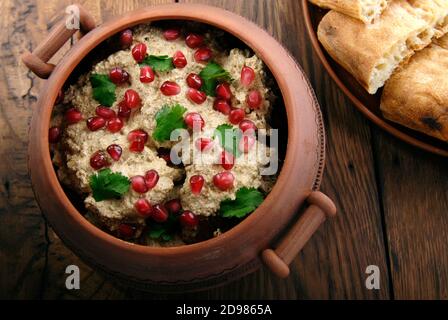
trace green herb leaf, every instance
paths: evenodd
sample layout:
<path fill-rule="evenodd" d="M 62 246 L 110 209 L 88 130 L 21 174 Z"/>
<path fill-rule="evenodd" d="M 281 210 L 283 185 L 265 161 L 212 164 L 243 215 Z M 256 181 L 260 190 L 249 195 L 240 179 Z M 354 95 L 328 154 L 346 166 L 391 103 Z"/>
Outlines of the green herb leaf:
<path fill-rule="evenodd" d="M 178 218 L 173 215 L 169 215 L 168 220 L 163 223 L 159 223 L 151 222 L 149 225 L 149 231 L 147 235 L 151 239 L 164 241 L 166 242 L 171 240 L 174 238 L 174 234 L 179 231 L 179 227 Z"/>
<path fill-rule="evenodd" d="M 209 62 L 205 67 L 199 74 L 199 75 L 203 81 L 203 84 L 200 90 L 204 92 L 209 96 L 215 96 L 215 90 L 217 85 L 219 81 L 230 81 L 231 79 L 230 74 L 223 68 L 218 64 L 214 62 Z"/>
<path fill-rule="evenodd" d="M 152 135 L 155 140 L 161 142 L 166 141 L 170 139 L 171 132 L 177 129 L 186 128 L 183 116 L 187 109 L 179 104 L 176 104 L 171 106 L 165 105 L 156 115 L 156 127 Z"/>
<path fill-rule="evenodd" d="M 116 95 L 115 93 L 116 85 L 109 79 L 108 75 L 100 74 L 91 74 L 90 79 L 91 85 L 93 89 L 93 98 L 98 101 L 102 105 L 110 107 L 116 100 Z"/>
<path fill-rule="evenodd" d="M 264 198 L 262 193 L 256 189 L 243 187 L 239 189 L 236 193 L 236 199 L 232 200 L 228 199 L 221 202 L 220 207 L 220 215 L 227 218 L 230 217 L 242 218 L 252 212 L 262 203 Z"/>
<path fill-rule="evenodd" d="M 92 190 L 93 196 L 97 202 L 109 199 L 118 199 L 125 193 L 129 190 L 130 183 L 129 179 L 118 172 L 114 173 L 109 169 L 104 169 L 95 174 L 91 175 L 89 183 Z"/>
<path fill-rule="evenodd" d="M 143 60 L 141 64 L 144 65 L 149 65 L 154 71 L 163 72 L 169 71 L 173 69 L 174 69 L 173 59 L 170 57 L 166 55 L 161 56 L 149 55 Z"/>
<path fill-rule="evenodd" d="M 214 134 L 214 138 L 218 137 L 220 143 L 223 148 L 230 153 L 232 153 L 236 157 L 240 156 L 240 152 L 238 147 L 241 136 L 241 131 L 229 124 L 223 124 L 218 126 L 215 130 Z"/>

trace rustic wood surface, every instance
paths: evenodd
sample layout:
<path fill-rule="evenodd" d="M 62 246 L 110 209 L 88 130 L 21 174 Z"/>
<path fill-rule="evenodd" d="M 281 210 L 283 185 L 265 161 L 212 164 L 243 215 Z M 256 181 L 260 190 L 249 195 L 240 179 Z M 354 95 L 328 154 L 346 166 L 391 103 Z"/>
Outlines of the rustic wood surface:
<path fill-rule="evenodd" d="M 311 240 L 293 263 L 290 277 L 285 280 L 277 280 L 264 269 L 226 286 L 195 294 L 159 295 L 140 292 L 109 280 L 100 273 L 88 267 L 63 245 L 46 223 L 34 199 L 27 170 L 27 155 L 28 127 L 43 82 L 30 73 L 17 59 L 25 49 L 33 50 L 72 1 L 64 0 L 2 0 L 0 4 L 0 56 L 1 60 L 0 69 L 0 175 L 0 298 L 92 299 L 147 298 L 176 298 L 195 299 L 199 298 L 306 299 L 365 299 L 448 298 L 448 161 L 406 145 L 371 125 L 354 108 L 328 76 L 313 53 L 306 34 L 299 0 L 189 0 L 185 2 L 201 2 L 225 8 L 246 17 L 263 27 L 288 48 L 305 70 L 314 87 L 324 114 L 328 139 L 327 162 L 322 190 L 334 200 L 339 210 L 338 217 L 326 223 Z M 159 3 L 175 2 L 168 0 L 144 1 L 137 0 L 127 1 L 88 0 L 80 1 L 100 23 L 124 12 Z M 64 271 L 68 264 L 77 264 L 81 269 L 81 290 L 68 291 L 64 285 L 65 280 Z M 377 265 L 381 273 L 381 286 L 379 290 L 369 290 L 364 286 L 367 265 Z M 55 62 L 71 47 L 68 43 L 51 62 Z"/>

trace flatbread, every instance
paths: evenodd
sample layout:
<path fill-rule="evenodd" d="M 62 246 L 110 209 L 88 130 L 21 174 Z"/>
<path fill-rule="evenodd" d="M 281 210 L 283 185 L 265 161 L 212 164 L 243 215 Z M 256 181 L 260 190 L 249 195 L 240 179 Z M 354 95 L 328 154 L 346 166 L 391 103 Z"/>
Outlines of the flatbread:
<path fill-rule="evenodd" d="M 442 140 L 448 141 L 448 34 L 433 44 L 421 51 L 415 54 L 406 65 L 389 79 L 384 89 L 381 101 L 381 110 L 384 116 L 388 119 L 415 130 L 417 130 Z"/>
<path fill-rule="evenodd" d="M 366 25 L 358 20 L 332 10 L 324 16 L 318 28 L 318 38 L 331 57 L 351 73 L 370 94 L 375 94 L 384 84 L 398 66 L 406 61 L 417 51 L 429 45 L 434 38 L 440 37 L 448 31 L 448 0 L 395 0 L 390 3 L 379 20 L 371 25 Z"/>
<path fill-rule="evenodd" d="M 311 2 L 323 8 L 332 9 L 343 14 L 350 16 L 363 22 L 367 24 L 371 24 L 372 23 L 379 18 L 381 14 L 387 6 L 388 0 L 308 0 Z"/>

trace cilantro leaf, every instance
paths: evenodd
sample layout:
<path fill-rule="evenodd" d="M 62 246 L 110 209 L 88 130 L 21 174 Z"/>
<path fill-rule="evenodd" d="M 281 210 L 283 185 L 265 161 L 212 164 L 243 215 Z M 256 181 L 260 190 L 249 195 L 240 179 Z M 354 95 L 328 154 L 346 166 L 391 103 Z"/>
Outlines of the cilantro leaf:
<path fill-rule="evenodd" d="M 141 64 L 144 65 L 149 65 L 154 71 L 165 72 L 174 69 L 173 59 L 172 58 L 165 55 L 161 56 L 149 55 L 143 60 Z"/>
<path fill-rule="evenodd" d="M 199 75 L 203 81 L 203 84 L 200 90 L 204 92 L 209 96 L 215 96 L 215 90 L 217 85 L 219 81 L 230 81 L 231 79 L 230 74 L 223 68 L 218 64 L 214 62 L 209 62 L 199 74 Z"/>
<path fill-rule="evenodd" d="M 161 142 L 166 141 L 170 139 L 171 132 L 177 129 L 186 128 L 183 116 L 187 109 L 179 104 L 175 104 L 170 106 L 168 105 L 163 106 L 161 110 L 157 112 L 156 117 L 156 127 L 152 135 L 155 140 Z"/>
<path fill-rule="evenodd" d="M 108 75 L 102 74 L 91 74 L 90 79 L 91 85 L 93 89 L 93 98 L 99 102 L 102 105 L 110 107 L 116 100 L 116 95 L 115 93 L 116 85 L 110 80 Z"/>
<path fill-rule="evenodd" d="M 93 197 L 97 202 L 109 199 L 118 199 L 125 193 L 129 190 L 130 183 L 129 179 L 118 172 L 114 173 L 108 168 L 100 171 L 96 174 L 91 175 L 89 183 L 93 193 Z"/>
<path fill-rule="evenodd" d="M 236 192 L 236 196 L 235 200 L 228 199 L 221 202 L 220 207 L 220 215 L 227 218 L 231 217 L 242 218 L 252 212 L 262 203 L 264 198 L 261 192 L 253 188 L 249 188 L 243 187 Z"/>
<path fill-rule="evenodd" d="M 150 238 L 156 240 L 160 240 L 165 242 L 169 241 L 173 239 L 176 232 L 178 232 L 179 226 L 177 217 L 173 215 L 169 215 L 168 220 L 163 223 L 159 223 L 151 222 L 149 225 L 149 231 L 147 235 Z"/>
<path fill-rule="evenodd" d="M 237 157 L 241 154 L 238 147 L 241 136 L 241 131 L 229 124 L 222 124 L 216 128 L 214 133 L 214 137 L 218 137 L 218 139 L 222 147 L 227 151 Z"/>

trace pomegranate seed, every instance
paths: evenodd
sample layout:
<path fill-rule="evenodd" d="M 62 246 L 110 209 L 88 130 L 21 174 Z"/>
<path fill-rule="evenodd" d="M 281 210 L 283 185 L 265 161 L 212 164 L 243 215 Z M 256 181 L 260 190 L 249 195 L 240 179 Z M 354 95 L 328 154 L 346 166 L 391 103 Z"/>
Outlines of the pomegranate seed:
<path fill-rule="evenodd" d="M 170 212 L 168 213 L 175 214 L 175 215 L 181 212 L 182 207 L 179 199 L 172 199 L 165 203 L 165 208 Z"/>
<path fill-rule="evenodd" d="M 109 166 L 110 164 L 107 159 L 105 155 L 101 151 L 97 151 L 91 156 L 90 161 L 90 165 L 93 169 L 98 170 L 105 167 Z"/>
<path fill-rule="evenodd" d="M 144 198 L 139 198 L 134 205 L 135 208 L 138 213 L 142 216 L 146 218 L 150 216 L 153 210 L 153 208 L 149 201 L 148 200 Z"/>
<path fill-rule="evenodd" d="M 244 134 L 246 135 L 243 135 L 241 140 L 239 142 L 239 150 L 244 153 L 248 153 L 250 149 L 254 146 L 256 139 L 254 135 L 248 134 Z"/>
<path fill-rule="evenodd" d="M 189 88 L 187 92 L 187 95 L 189 99 L 193 102 L 197 104 L 201 104 L 205 102 L 207 98 L 206 94 L 203 92 L 196 89 L 190 88 Z"/>
<path fill-rule="evenodd" d="M 151 214 L 151 218 L 155 221 L 159 223 L 161 223 L 165 222 L 168 218 L 168 211 L 162 205 L 158 204 L 154 206 Z"/>
<path fill-rule="evenodd" d="M 109 73 L 109 77 L 112 82 L 117 85 L 119 85 L 125 83 L 129 80 L 129 76 L 128 72 L 127 72 L 121 68 L 117 67 L 114 67 Z"/>
<path fill-rule="evenodd" d="M 49 128 L 49 136 L 48 134 L 49 139 L 49 143 L 56 143 L 60 140 L 62 132 L 60 128 L 56 126 Z"/>
<path fill-rule="evenodd" d="M 227 101 L 231 100 L 232 96 L 232 91 L 231 93 L 230 85 L 227 83 L 222 83 L 218 85 L 217 86 L 215 90 L 217 98 L 219 98 Z"/>
<path fill-rule="evenodd" d="M 221 155 L 221 166 L 226 170 L 230 170 L 233 168 L 235 159 L 234 158 L 233 154 L 230 153 L 224 150 Z"/>
<path fill-rule="evenodd" d="M 190 129 L 194 129 L 195 126 L 200 126 L 201 130 L 205 125 L 205 123 L 203 119 L 200 114 L 195 112 L 191 112 L 186 114 L 184 120 L 186 124 Z"/>
<path fill-rule="evenodd" d="M 197 49 L 195 53 L 194 52 L 194 57 L 197 62 L 206 62 L 210 60 L 212 58 L 213 54 L 212 50 L 210 48 L 206 47 L 202 47 L 202 48 Z"/>
<path fill-rule="evenodd" d="M 229 120 L 232 124 L 236 125 L 240 123 L 243 119 L 244 120 L 245 115 L 245 111 L 244 110 L 239 108 L 240 109 L 235 109 L 231 110 L 229 116 Z"/>
<path fill-rule="evenodd" d="M 257 109 L 260 107 L 262 102 L 262 98 L 261 93 L 257 90 L 251 90 L 247 96 L 246 101 L 248 105 L 251 109 Z"/>
<path fill-rule="evenodd" d="M 131 109 L 126 105 L 124 101 L 122 101 L 119 103 L 118 112 L 118 117 L 122 119 L 129 119 L 129 118 L 131 114 Z"/>
<path fill-rule="evenodd" d="M 171 81 L 166 81 L 161 85 L 160 89 L 162 93 L 166 96 L 173 96 L 179 94 L 181 90 L 180 86 L 175 82 Z"/>
<path fill-rule="evenodd" d="M 96 115 L 105 119 L 110 119 L 116 117 L 116 115 L 115 111 L 108 107 L 107 107 L 100 105 L 98 105 L 95 111 Z"/>
<path fill-rule="evenodd" d="M 213 182 L 216 187 L 222 191 L 225 191 L 230 189 L 233 187 L 234 177 L 232 173 L 227 171 L 216 174 L 213 178 Z"/>
<path fill-rule="evenodd" d="M 145 193 L 149 190 L 145 182 L 145 178 L 143 176 L 139 175 L 131 178 L 131 185 L 133 190 L 138 193 Z"/>
<path fill-rule="evenodd" d="M 116 117 L 109 120 L 108 119 L 107 126 L 107 130 L 112 133 L 114 133 L 118 132 L 122 129 L 124 125 L 123 120 L 118 117 Z"/>
<path fill-rule="evenodd" d="M 119 236 L 123 238 L 131 238 L 135 235 L 136 229 L 136 227 L 131 225 L 122 223 L 122 224 L 119 225 L 118 230 Z"/>
<path fill-rule="evenodd" d="M 126 106 L 132 109 L 139 107 L 141 104 L 141 99 L 139 95 L 136 91 L 132 89 L 127 89 L 124 95 L 124 102 Z"/>
<path fill-rule="evenodd" d="M 140 81 L 143 83 L 150 83 L 154 80 L 155 76 L 154 72 L 150 66 L 145 66 L 140 69 Z"/>
<path fill-rule="evenodd" d="M 82 120 L 83 118 L 81 113 L 78 109 L 74 108 L 71 108 L 67 110 L 65 114 L 65 118 L 69 125 L 70 124 L 75 124 Z"/>
<path fill-rule="evenodd" d="M 121 157 L 122 153 L 122 147 L 116 144 L 112 144 L 107 147 L 107 151 L 110 156 L 114 161 L 118 161 Z"/>
<path fill-rule="evenodd" d="M 179 220 L 180 222 L 183 227 L 190 228 L 196 227 L 199 223 L 199 220 L 197 216 L 190 211 L 185 211 L 180 215 Z"/>
<path fill-rule="evenodd" d="M 170 29 L 166 29 L 163 33 L 164 38 L 169 41 L 172 41 L 178 39 L 180 36 L 180 29 L 176 28 L 172 28 Z"/>
<path fill-rule="evenodd" d="M 133 39 L 133 35 L 131 30 L 129 29 L 122 31 L 120 35 L 120 44 L 122 48 L 127 48 L 131 46 Z"/>
<path fill-rule="evenodd" d="M 104 127 L 106 123 L 106 121 L 104 118 L 97 116 L 93 117 L 91 117 L 87 119 L 87 126 L 90 131 L 96 131 Z"/>
<path fill-rule="evenodd" d="M 129 148 L 131 152 L 138 153 L 142 152 L 144 149 L 145 144 L 144 140 L 140 138 L 136 138 L 135 140 L 131 141 Z"/>
<path fill-rule="evenodd" d="M 58 104 L 63 102 L 65 94 L 64 93 L 62 89 L 58 91 L 58 94 L 55 101 L 55 104 Z"/>
<path fill-rule="evenodd" d="M 216 110 L 224 114 L 225 115 L 229 115 L 230 111 L 231 111 L 231 107 L 228 101 L 221 99 L 216 99 L 213 106 L 215 110 Z"/>
<path fill-rule="evenodd" d="M 196 148 L 201 151 L 206 151 L 210 150 L 213 145 L 213 140 L 209 138 L 200 138 L 196 140 L 195 143 Z"/>
<path fill-rule="evenodd" d="M 139 63 L 143 61 L 146 55 L 147 50 L 147 46 L 143 43 L 137 43 L 132 49 L 132 54 L 134 59 Z"/>
<path fill-rule="evenodd" d="M 190 188 L 193 194 L 197 195 L 201 193 L 205 181 L 202 175 L 194 175 L 192 176 L 191 176 L 189 181 L 190 185 Z"/>
<path fill-rule="evenodd" d="M 144 177 L 146 186 L 149 188 L 147 189 L 153 189 L 157 184 L 159 180 L 159 175 L 157 171 L 155 170 L 150 170 L 146 172 Z"/>
<path fill-rule="evenodd" d="M 181 51 L 177 51 L 173 56 L 173 63 L 175 67 L 180 69 L 184 68 L 187 64 L 187 60 L 185 56 Z"/>
<path fill-rule="evenodd" d="M 240 81 L 243 86 L 248 87 L 251 85 L 255 78 L 255 74 L 254 70 L 250 67 L 246 66 L 244 66 L 241 71 L 241 76 Z"/>
<path fill-rule="evenodd" d="M 187 77 L 186 79 L 187 85 L 191 88 L 197 89 L 199 90 L 202 86 L 203 82 L 201 78 L 198 74 L 194 73 L 190 73 Z"/>
<path fill-rule="evenodd" d="M 127 137 L 128 141 L 131 142 L 137 140 L 135 139 L 139 139 L 146 143 L 148 139 L 148 135 L 147 132 L 141 129 L 136 129 L 129 132 L 129 133 Z"/>
<path fill-rule="evenodd" d="M 200 47 L 203 43 L 204 39 L 201 35 L 195 34 L 192 33 L 187 36 L 185 41 L 186 41 L 187 46 L 193 49 Z"/>
<path fill-rule="evenodd" d="M 254 134 L 257 129 L 256 125 L 250 120 L 243 120 L 239 123 L 239 127 L 242 132 L 245 133 L 249 130 L 253 130 L 252 131 Z"/>

